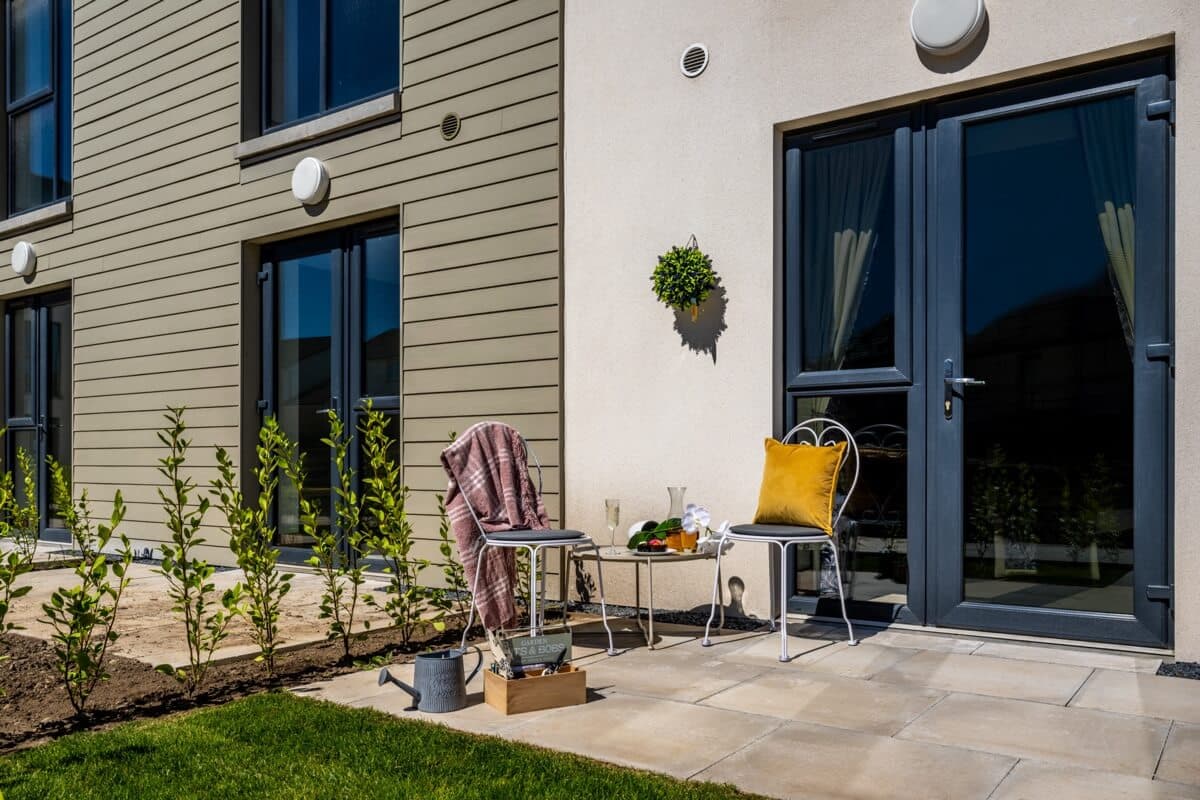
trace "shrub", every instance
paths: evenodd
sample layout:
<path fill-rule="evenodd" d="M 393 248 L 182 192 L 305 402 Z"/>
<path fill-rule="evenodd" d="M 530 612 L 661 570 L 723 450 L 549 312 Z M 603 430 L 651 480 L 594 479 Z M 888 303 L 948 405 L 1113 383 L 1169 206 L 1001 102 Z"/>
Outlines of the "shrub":
<path fill-rule="evenodd" d="M 694 322 L 697 318 L 700 304 L 707 299 L 717 283 L 717 276 L 712 267 L 711 258 L 699 249 L 693 237 L 684 247 L 675 246 L 659 257 L 651 277 L 653 289 L 656 297 L 664 304 L 679 311 L 690 310 Z"/>
<path fill-rule="evenodd" d="M 9 540 L 12 547 L 5 552 L 0 552 L 0 636 L 10 631 L 22 629 L 18 624 L 5 621 L 13 601 L 25 596 L 31 591 L 31 586 L 16 586 L 18 579 L 31 570 L 36 548 L 36 525 L 31 543 L 19 517 L 21 504 L 16 497 L 14 489 L 14 479 L 11 472 L 0 473 L 0 541 Z M 21 448 L 18 452 L 18 460 L 29 459 L 28 452 Z M 0 652 L 0 663 L 8 657 Z"/>
<path fill-rule="evenodd" d="M 162 544 L 163 561 L 157 571 L 166 579 L 173 611 L 183 619 L 188 658 L 187 669 L 166 664 L 157 666 L 158 671 L 176 678 L 189 695 L 194 694 L 203 682 L 214 652 L 226 636 L 229 623 L 238 612 L 242 594 L 240 583 L 222 593 L 218 599 L 213 599 L 216 589 L 212 579 L 216 569 L 206 561 L 195 556 L 195 550 L 206 542 L 199 531 L 210 506 L 210 498 L 201 496 L 193 507 L 190 500 L 197 488 L 192 478 L 181 475 L 191 441 L 185 437 L 184 408 L 168 408 L 165 418 L 168 424 L 157 436 L 169 453 L 159 460 L 158 472 L 167 480 L 167 488 L 159 488 L 158 492 L 171 534 L 171 542 Z"/>
<path fill-rule="evenodd" d="M 252 639 L 260 651 L 256 659 L 264 664 L 269 676 L 275 676 L 275 655 L 279 643 L 278 624 L 281 601 L 290 591 L 293 575 L 276 570 L 280 552 L 274 545 L 276 529 L 271 520 L 279 477 L 292 447 L 274 417 L 267 416 L 260 431 L 256 448 L 257 464 L 254 471 L 259 490 L 257 501 L 250 505 L 240 488 L 233 460 L 224 448 L 218 447 L 216 453 L 219 476 L 211 485 L 226 519 L 229 545 L 244 576 L 245 601 L 240 605 L 240 612 L 250 622 Z"/>
<path fill-rule="evenodd" d="M 420 584 L 420 575 L 431 562 L 413 556 L 414 536 L 406 511 L 409 489 L 401 481 L 400 468 L 392 453 L 395 442 L 387 433 L 387 416 L 368 404 L 361 426 L 363 453 L 367 464 L 364 485 L 365 504 L 372 530 L 370 545 L 383 558 L 388 579 L 384 608 L 399 630 L 404 644 L 409 645 L 420 624 L 422 614 L 427 610 L 431 592 Z"/>
<path fill-rule="evenodd" d="M 108 678 L 106 662 L 109 646 L 119 638 L 115 626 L 121 597 L 129 582 L 128 569 L 133 560 L 133 552 L 127 537 L 118 530 L 125 516 L 125 508 L 120 490 L 114 495 L 112 512 L 108 524 L 93 524 L 86 490 L 82 491 L 78 500 L 73 497 L 71 484 L 62 465 L 51 458 L 49 462 L 55 503 L 80 552 L 81 560 L 75 571 L 80 581 L 77 586 L 55 590 L 43 608 L 47 622 L 53 630 L 52 637 L 57 665 L 71 704 L 77 715 L 82 716 L 88 699 L 95 687 Z M 119 541 L 115 561 L 110 565 L 105 550 L 115 538 Z"/>
<path fill-rule="evenodd" d="M 446 616 L 457 616 L 465 626 L 471 602 L 471 594 L 462 562 L 455 557 L 453 540 L 450 535 L 451 528 L 442 494 L 436 494 L 439 519 L 439 551 L 443 559 L 440 565 L 444 575 L 445 587 L 431 590 L 430 595 L 430 604 L 439 611 L 434 623 L 444 628 Z"/>

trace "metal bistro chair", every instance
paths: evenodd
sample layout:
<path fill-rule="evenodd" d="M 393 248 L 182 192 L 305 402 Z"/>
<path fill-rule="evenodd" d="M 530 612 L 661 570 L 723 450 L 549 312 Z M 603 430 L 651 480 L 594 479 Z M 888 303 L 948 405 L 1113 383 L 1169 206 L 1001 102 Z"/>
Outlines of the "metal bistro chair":
<path fill-rule="evenodd" d="M 838 555 L 838 524 L 857 483 L 859 472 L 859 457 L 857 445 L 853 436 L 844 426 L 832 419 L 819 417 L 809 419 L 795 426 L 783 437 L 782 442 L 787 444 L 795 436 L 799 442 L 811 438 L 811 444 L 817 446 L 834 446 L 839 438 L 847 443 L 847 450 L 841 465 L 843 471 L 853 462 L 849 487 L 841 499 L 832 522 L 833 536 L 817 528 L 771 524 L 746 524 L 732 526 L 722 537 L 718 546 L 712 608 L 702 644 L 706 647 L 712 645 L 709 634 L 712 622 L 715 618 L 720 576 L 720 562 L 726 540 L 746 542 L 770 542 L 780 548 L 779 625 L 781 647 L 779 660 L 786 663 L 790 660 L 788 652 L 787 619 L 788 580 L 785 574 L 788 548 L 793 545 L 806 545 L 829 546 L 832 550 L 842 614 L 847 626 L 850 646 L 858 644 L 846 608 L 842 577 Z M 775 623 L 772 619 L 771 631 Z"/>
<path fill-rule="evenodd" d="M 530 636 L 537 636 L 544 627 L 544 616 L 546 584 L 545 563 L 543 558 L 540 579 L 541 611 L 538 604 L 539 582 L 539 557 L 543 549 L 556 547 L 592 549 L 598 551 L 598 547 L 588 535 L 581 531 L 565 529 L 532 530 L 522 529 L 488 533 L 483 527 L 477 514 L 464 493 L 464 501 L 482 537 L 476 557 L 477 563 L 475 578 L 471 585 L 472 589 L 478 584 L 485 548 L 492 547 L 517 549 L 524 548 L 530 556 Z M 603 623 L 608 639 L 608 656 L 617 655 L 607 617 L 601 563 L 597 558 L 597 579 Z M 527 440 L 518 433 L 536 472 L 538 497 L 543 495 L 543 479 L 541 464 Z M 473 593 L 467 625 L 464 629 L 461 647 L 465 650 L 467 635 L 473 623 L 476 607 Z M 564 625 L 565 621 L 566 600 L 564 596 Z"/>

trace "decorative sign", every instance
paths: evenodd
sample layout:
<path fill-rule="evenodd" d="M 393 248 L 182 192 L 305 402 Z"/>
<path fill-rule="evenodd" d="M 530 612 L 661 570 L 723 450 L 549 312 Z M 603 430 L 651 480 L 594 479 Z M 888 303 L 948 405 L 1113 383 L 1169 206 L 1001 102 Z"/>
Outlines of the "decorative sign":
<path fill-rule="evenodd" d="M 501 641 L 501 648 L 510 665 L 515 669 L 536 665 L 548 665 L 571 659 L 572 635 L 570 631 L 538 636 L 523 636 Z"/>

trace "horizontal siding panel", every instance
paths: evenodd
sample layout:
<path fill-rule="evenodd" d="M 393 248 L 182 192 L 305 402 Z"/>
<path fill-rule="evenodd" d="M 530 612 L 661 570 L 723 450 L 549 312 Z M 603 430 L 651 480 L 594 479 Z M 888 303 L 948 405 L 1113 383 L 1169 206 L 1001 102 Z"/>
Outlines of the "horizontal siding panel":
<path fill-rule="evenodd" d="M 138 48 L 145 41 L 143 34 L 150 31 L 156 32 L 161 36 L 166 35 L 170 30 L 185 27 L 183 20 L 171 20 L 176 12 L 185 10 L 185 4 L 173 2 L 158 2 L 142 8 L 135 15 L 123 15 L 121 20 L 112 20 L 117 24 L 110 24 L 76 39 L 74 56 L 77 61 L 89 59 L 93 54 Z M 221 18 L 227 23 L 239 21 L 238 0 L 202 0 L 193 4 L 199 5 L 205 16 Z"/>
<path fill-rule="evenodd" d="M 238 112 L 239 97 L 235 87 L 222 86 L 197 99 L 180 113 L 176 112 L 166 115 L 166 123 L 161 119 L 139 126 L 136 131 L 127 131 L 124 137 L 114 134 L 99 136 L 87 142 L 76 141 L 73 146 L 75 166 L 80 174 L 98 173 L 106 169 L 123 167 L 156 156 L 155 151 L 191 147 L 191 137 L 221 129 L 235 128 L 228 142 L 231 149 L 237 140 Z M 176 161 L 184 160 L 168 153 Z"/>
<path fill-rule="evenodd" d="M 506 285 L 510 283 L 521 283 L 550 278 L 557 278 L 559 274 L 559 257 L 557 253 L 541 254 L 431 272 L 411 274 L 405 277 L 404 290 L 406 302 L 448 293 Z"/>
<path fill-rule="evenodd" d="M 410 87 L 547 41 L 557 41 L 559 23 L 557 11 L 509 29 L 486 36 L 471 43 L 469 47 L 458 48 L 404 64 L 404 79 L 406 86 Z"/>
<path fill-rule="evenodd" d="M 75 381 L 75 396 L 82 405 L 85 401 L 91 407 L 90 398 L 110 397 L 127 394 L 140 394 L 148 388 L 163 392 L 197 388 L 201 389 L 224 386 L 237 386 L 239 382 L 239 367 L 218 367 L 189 369 L 162 373 L 152 376 L 146 376 L 139 380 L 131 380 L 126 377 L 102 378 Z"/>
<path fill-rule="evenodd" d="M 173 332 L 154 336 L 123 339 L 97 344 L 80 343 L 78 336 L 74 339 L 74 357 L 76 365 L 91 363 L 105 363 L 120 359 L 159 354 L 167 354 L 174 358 L 181 358 L 180 354 L 216 347 L 237 347 L 240 341 L 240 335 L 237 325 Z"/>
<path fill-rule="evenodd" d="M 183 357 L 178 353 L 159 353 L 143 356 L 131 356 L 95 363 L 76 363 L 74 373 L 77 388 L 83 382 L 89 382 L 107 378 L 128 378 L 132 376 L 158 376 L 173 372 L 188 372 L 217 367 L 238 367 L 241 356 L 235 347 L 216 347 L 203 349 L 189 349 Z M 131 384 L 129 380 L 122 380 L 123 385 Z"/>
<path fill-rule="evenodd" d="M 211 169 L 205 170 L 192 177 L 158 186 L 143 185 L 140 192 L 128 192 L 103 205 L 93 206 L 89 204 L 75 213 L 76 230 L 82 240 L 92 234 L 85 229 L 133 216 L 151 221 L 158 212 L 171 215 L 210 210 L 214 204 L 212 194 L 221 190 L 237 186 L 237 165 L 232 163 L 219 168 L 214 162 Z M 208 161 L 217 162 L 217 158 L 209 157 Z"/>
<path fill-rule="evenodd" d="M 555 170 L 542 173 L 406 203 L 404 207 L 404 221 L 408 227 L 449 220 L 470 215 L 558 197 L 559 173 Z"/>
<path fill-rule="evenodd" d="M 479 87 L 500 84 L 522 76 L 541 71 L 555 71 L 558 63 L 558 41 L 551 41 L 509 54 L 475 66 L 466 68 L 434 80 L 407 87 L 404 92 L 405 108 L 411 110 L 447 101 L 458 96 L 478 91 Z"/>
<path fill-rule="evenodd" d="M 557 307 L 512 311 L 501 311 L 467 317 L 461 317 L 414 323 L 404 325 L 403 340 L 406 345 L 415 345 L 464 341 L 493 336 L 502 337 L 533 333 L 541 333 L 558 330 L 559 316 Z"/>
<path fill-rule="evenodd" d="M 426 34 L 491 8 L 511 2 L 511 0 L 453 0 L 434 6 L 419 13 L 411 13 L 404 19 L 403 30 L 405 40 Z"/>
<path fill-rule="evenodd" d="M 161 336 L 181 331 L 198 330 L 225 325 L 237 325 L 241 319 L 237 306 L 226 306 L 219 308 L 207 309 L 88 329 L 76 330 L 74 336 L 76 347 L 110 342 Z"/>
<path fill-rule="evenodd" d="M 539 387 L 418 395 L 407 396 L 404 402 L 404 413 L 407 418 L 413 418 L 450 415 L 457 416 L 488 415 L 527 413 L 553 411 L 558 405 L 558 387 Z"/>
<path fill-rule="evenodd" d="M 403 428 L 406 448 L 412 442 L 430 442 L 441 443 L 446 441 L 448 432 L 453 431 L 459 434 L 483 418 L 476 416 L 432 417 L 415 418 L 411 415 L 406 415 Z M 498 410 L 488 415 L 486 419 L 503 422 L 517 428 L 524 435 L 532 439 L 556 439 L 560 434 L 560 425 L 558 413 L 503 413 Z"/>
<path fill-rule="evenodd" d="M 149 8 L 161 4 L 161 0 L 91 0 L 85 3 L 76 2 L 73 15 L 76 48 L 81 43 L 99 35 L 104 31 L 128 21 Z"/>
<path fill-rule="evenodd" d="M 75 141 L 82 144 L 98 139 L 106 135 L 138 133 L 144 134 L 152 130 L 164 128 L 186 118 L 192 118 L 194 111 L 190 106 L 193 101 L 221 90 L 231 91 L 235 98 L 239 96 L 239 74 L 236 66 L 226 66 L 212 73 L 195 75 L 160 95 L 135 106 L 115 111 L 109 115 L 100 117 L 89 123 L 75 126 Z"/>
<path fill-rule="evenodd" d="M 89 413 L 86 409 L 76 408 L 74 428 L 76 432 L 119 432 L 129 430 L 160 430 L 163 424 L 163 413 L 170 401 L 165 399 L 149 408 L 136 411 Z M 239 409 L 236 404 L 219 403 L 205 407 L 201 402 L 209 397 L 196 396 L 173 405 L 187 407 L 187 423 L 197 429 L 238 425 L 239 420 Z"/>
<path fill-rule="evenodd" d="M 235 264 L 224 264 L 212 267 L 197 267 L 196 271 L 166 276 L 75 295 L 72 299 L 74 310 L 78 313 L 121 306 L 127 304 L 204 291 L 212 287 L 235 285 L 239 283 L 240 267 Z"/>
<path fill-rule="evenodd" d="M 403 317 L 408 323 L 486 313 L 493 311 L 533 308 L 556 304 L 559 297 L 559 280 L 555 277 L 545 280 L 507 285 L 420 298 L 405 301 Z"/>
<path fill-rule="evenodd" d="M 75 482 L 86 484 L 121 488 L 124 495 L 127 491 L 132 492 L 128 487 L 152 487 L 163 486 L 166 482 L 155 466 L 117 465 L 109 466 L 77 466 L 74 471 Z M 216 475 L 216 469 L 207 467 L 193 467 L 189 465 L 180 470 L 182 475 L 191 477 L 204 486 Z M 106 505 L 98 495 L 94 500 L 95 509 L 100 515 L 107 512 L 99 510 Z M 148 495 L 139 493 L 136 497 L 145 497 Z"/>
<path fill-rule="evenodd" d="M 76 452 L 99 449 L 139 448 L 149 450 L 158 449 L 157 459 L 165 454 L 166 449 L 158 439 L 160 428 L 143 430 L 113 430 L 76 432 L 74 439 Z M 184 417 L 189 427 L 185 435 L 192 443 L 188 458 L 190 463 L 202 465 L 215 462 L 211 446 L 219 444 L 229 448 L 238 444 L 238 430 L 237 426 L 213 427 L 199 427 L 192 425 L 194 412 L 187 412 Z M 160 417 L 160 424 L 165 428 L 166 420 Z"/>
<path fill-rule="evenodd" d="M 238 407 L 240 400 L 237 386 L 232 384 L 226 386 L 197 388 L 182 390 L 156 390 L 148 386 L 146 391 L 136 393 L 79 399 L 75 405 L 76 419 L 81 415 L 142 411 L 160 412 L 167 407 L 208 407 L 221 406 Z"/>
<path fill-rule="evenodd" d="M 558 226 L 554 225 L 538 229 L 528 230 L 488 237 L 435 248 L 430 248 L 412 252 L 406 250 L 403 263 L 405 273 L 438 270 L 487 262 L 499 259 L 553 252 L 557 252 L 559 239 Z"/>
<path fill-rule="evenodd" d="M 75 467 L 99 466 L 122 467 L 155 464 L 157 460 L 165 456 L 168 451 L 163 446 L 142 448 L 130 447 L 117 447 L 85 448 L 77 445 L 74 454 Z M 224 441 L 211 441 L 206 438 L 204 448 L 197 447 L 189 453 L 187 466 L 197 469 L 212 470 L 215 478 L 216 465 L 213 444 L 231 448 L 237 445 L 236 433 Z"/>
<path fill-rule="evenodd" d="M 443 344 L 409 347 L 404 348 L 404 363 L 406 370 L 421 370 L 425 369 L 507 363 L 518 360 L 556 358 L 559 351 L 559 338 L 556 332 L 531 335 L 472 340 Z"/>
<path fill-rule="evenodd" d="M 502 364 L 429 370 L 409 371 L 405 373 L 403 391 L 410 395 L 440 392 L 471 391 L 517 387 L 557 386 L 559 382 L 559 365 L 557 359 L 537 361 L 526 361 Z"/>
<path fill-rule="evenodd" d="M 218 120 L 214 123 L 205 118 L 198 122 L 187 124 L 187 137 L 181 140 L 169 141 L 173 136 L 160 134 L 160 146 L 147 148 L 144 140 L 130 144 L 120 153 L 108 151 L 90 159 L 75 162 L 76 175 L 73 181 L 73 191 L 86 195 L 89 203 L 97 205 L 122 196 L 128 191 L 123 184 L 154 184 L 172 182 L 183 176 L 196 174 L 207 167 L 211 162 L 198 160 L 220 153 L 227 154 L 237 140 L 238 126 L 237 122 Z M 112 195 L 103 195 L 100 190 L 111 188 Z"/>
<path fill-rule="evenodd" d="M 406 63 L 471 43 L 489 34 L 516 26 L 542 16 L 558 9 L 559 0 L 516 0 L 472 16 L 422 36 L 410 37 L 406 30 L 403 51 L 403 57 Z M 412 17 L 405 18 L 406 25 Z"/>
<path fill-rule="evenodd" d="M 147 320 L 167 316 L 178 316 L 197 309 L 208 309 L 239 302 L 239 286 L 235 283 L 187 293 L 134 302 L 121 306 L 110 307 L 75 313 L 74 331 L 82 333 L 90 328 L 121 324 L 128 325 L 140 320 Z"/>

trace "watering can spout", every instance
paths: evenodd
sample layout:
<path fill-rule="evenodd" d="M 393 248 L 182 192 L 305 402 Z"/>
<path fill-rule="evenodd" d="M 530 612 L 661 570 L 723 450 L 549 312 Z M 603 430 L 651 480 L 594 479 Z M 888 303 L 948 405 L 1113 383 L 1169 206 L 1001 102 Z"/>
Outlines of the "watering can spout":
<path fill-rule="evenodd" d="M 421 693 L 411 686 L 392 675 L 387 667 L 382 667 L 378 677 L 378 684 L 381 686 L 387 683 L 392 683 L 407 692 L 413 699 L 413 706 L 419 705 L 421 698 Z"/>

